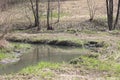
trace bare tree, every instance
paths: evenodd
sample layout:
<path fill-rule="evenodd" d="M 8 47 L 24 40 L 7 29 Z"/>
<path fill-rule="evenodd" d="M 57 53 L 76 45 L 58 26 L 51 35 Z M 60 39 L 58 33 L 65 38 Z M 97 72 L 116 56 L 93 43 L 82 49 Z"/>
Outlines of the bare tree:
<path fill-rule="evenodd" d="M 0 48 L 8 48 L 9 47 L 9 43 L 10 42 L 6 41 L 5 36 L 12 31 L 12 26 L 9 24 L 12 24 L 12 20 L 13 16 L 11 13 L 7 13 L 7 15 L 6 16 L 0 17 L 1 18 L 2 18 L 3 21 L 1 21 L 1 27 L 2 25 L 0 36 Z M 9 16 L 9 20 L 8 18 Z"/>
<path fill-rule="evenodd" d="M 58 0 L 58 21 L 57 22 L 61 21 L 60 20 L 60 0 Z"/>
<path fill-rule="evenodd" d="M 10 18 L 11 14 L 7 14 L 6 16 L 1 16 L 0 18 L 2 21 L 0 23 L 1 26 L 3 26 L 1 35 L 0 36 L 0 40 L 4 39 L 5 36 L 8 32 L 9 27 L 8 26 L 7 24 L 9 24 L 7 23 L 11 21 L 8 21 L 8 16 L 10 19 L 12 18 Z M 0 4 L 0 11 L 2 15 L 2 12 L 6 9 L 7 5 L 7 0 L 3 0 L 5 1 L 1 1 Z"/>
<path fill-rule="evenodd" d="M 30 1 L 32 10 L 34 17 L 34 21 L 35 19 L 34 23 L 34 27 L 38 27 L 38 31 L 39 30 L 41 29 L 40 24 L 39 17 L 40 19 L 39 14 L 39 0 L 35 0 L 35 8 L 34 6 L 34 2 L 31 0 Z"/>
<path fill-rule="evenodd" d="M 47 13 L 47 30 L 53 30 L 52 26 L 50 26 L 50 0 L 48 0 L 48 4 Z"/>
<path fill-rule="evenodd" d="M 120 11 L 120 0 L 118 0 L 118 7 L 116 17 L 114 25 L 114 28 L 112 29 L 115 29 L 118 22 L 119 15 Z"/>
<path fill-rule="evenodd" d="M 93 0 L 87 0 L 88 7 L 89 9 L 89 13 L 90 19 L 88 20 L 92 21 L 94 18 L 96 12 L 96 8 L 95 1 Z"/>
<path fill-rule="evenodd" d="M 3 11 L 6 9 L 7 5 L 7 0 L 3 0 L 1 1 L 0 2 L 0 10 Z"/>

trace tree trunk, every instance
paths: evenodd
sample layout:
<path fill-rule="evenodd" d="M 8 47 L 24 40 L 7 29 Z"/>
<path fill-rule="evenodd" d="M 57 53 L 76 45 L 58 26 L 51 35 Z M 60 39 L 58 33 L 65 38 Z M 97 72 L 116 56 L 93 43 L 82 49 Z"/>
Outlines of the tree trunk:
<path fill-rule="evenodd" d="M 48 4 L 47 15 L 47 30 L 53 30 L 52 26 L 50 26 L 50 0 L 48 0 Z"/>
<path fill-rule="evenodd" d="M 38 30 L 42 29 L 41 28 L 40 26 L 39 15 L 39 0 L 36 0 L 35 3 L 35 7 L 34 9 L 34 4 L 32 0 L 30 0 L 32 10 L 34 17 L 34 27 L 38 27 L 37 31 Z"/>
<path fill-rule="evenodd" d="M 35 22 L 35 26 L 39 28 L 37 29 L 40 30 L 40 26 L 39 17 L 39 0 L 36 0 L 36 15 Z"/>
<path fill-rule="evenodd" d="M 32 10 L 34 17 L 35 22 L 34 20 L 34 25 L 35 27 L 36 17 L 36 13 L 34 7 L 33 1 L 31 0 L 30 1 L 30 2 Z"/>
<path fill-rule="evenodd" d="M 107 18 L 109 30 L 112 30 L 113 28 L 113 0 L 106 0 L 107 13 Z"/>
<path fill-rule="evenodd" d="M 114 29 L 115 29 L 118 22 L 119 15 L 120 11 L 120 0 L 118 2 L 118 7 L 116 17 L 114 25 Z"/>
<path fill-rule="evenodd" d="M 57 22 L 61 21 L 60 20 L 60 0 L 58 0 L 58 21 Z"/>

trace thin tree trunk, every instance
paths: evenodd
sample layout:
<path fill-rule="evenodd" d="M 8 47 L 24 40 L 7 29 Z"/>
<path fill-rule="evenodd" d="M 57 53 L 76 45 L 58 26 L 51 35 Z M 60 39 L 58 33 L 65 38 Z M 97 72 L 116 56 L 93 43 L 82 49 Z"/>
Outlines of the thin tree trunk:
<path fill-rule="evenodd" d="M 52 27 L 53 17 L 53 9 L 50 10 L 51 14 L 51 25 Z"/>
<path fill-rule="evenodd" d="M 110 30 L 114 29 L 113 28 L 113 0 L 109 0 L 109 2 L 110 6 L 109 4 L 110 10 L 110 18 L 109 22 Z"/>
<path fill-rule="evenodd" d="M 109 30 L 112 30 L 113 28 L 113 0 L 106 0 L 107 13 L 107 18 Z"/>
<path fill-rule="evenodd" d="M 60 20 L 60 0 L 58 0 L 58 21 L 57 22 L 61 21 Z"/>
<path fill-rule="evenodd" d="M 48 0 L 48 4 L 47 15 L 47 28 L 48 30 L 50 26 L 49 23 L 50 25 L 49 21 L 50 9 L 50 0 Z"/>
<path fill-rule="evenodd" d="M 34 27 L 38 27 L 38 30 L 42 29 L 40 27 L 39 14 L 39 0 L 36 0 L 35 3 L 35 7 L 34 9 L 34 4 L 32 0 L 30 0 L 32 10 L 34 17 Z"/>
<path fill-rule="evenodd" d="M 118 7 L 116 17 L 114 25 L 114 29 L 115 29 L 118 22 L 119 15 L 120 11 L 120 0 L 118 2 Z"/>
<path fill-rule="evenodd" d="M 39 0 L 36 0 L 36 17 L 35 20 L 36 18 L 35 22 L 36 20 L 35 25 L 36 26 L 38 27 L 38 30 L 40 30 L 40 26 L 39 23 L 40 25 L 39 20 Z"/>
<path fill-rule="evenodd" d="M 47 15 L 47 30 L 53 30 L 52 26 L 50 26 L 50 0 L 48 0 L 48 4 Z"/>
<path fill-rule="evenodd" d="M 34 21 L 35 19 L 34 24 L 35 27 L 36 17 L 36 13 L 34 7 L 33 2 L 34 1 L 30 0 L 31 5 L 33 14 L 34 16 Z"/>

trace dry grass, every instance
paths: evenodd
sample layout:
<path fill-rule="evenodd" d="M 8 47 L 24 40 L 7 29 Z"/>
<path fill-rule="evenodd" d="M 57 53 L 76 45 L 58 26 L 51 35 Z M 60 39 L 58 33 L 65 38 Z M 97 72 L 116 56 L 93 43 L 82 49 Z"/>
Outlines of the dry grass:
<path fill-rule="evenodd" d="M 84 26 L 85 26 L 85 27 L 89 25 L 90 24 L 86 25 L 78 25 L 78 23 L 80 24 L 85 23 L 83 24 L 87 23 L 84 21 L 89 19 L 89 13 L 87 5 L 86 0 L 78 0 L 72 1 L 67 0 L 65 1 L 61 1 L 61 12 L 67 14 L 63 16 L 62 15 L 61 20 L 59 24 L 55 24 L 53 25 L 54 27 L 59 29 L 59 27 L 63 27 L 63 28 L 65 27 L 66 28 L 71 26 L 71 24 L 74 29 L 74 25 L 79 27 Z M 0 13 L 0 26 L 1 24 L 0 28 L 3 28 L 3 24 L 4 26 L 19 27 L 26 27 L 33 24 L 34 20 L 32 13 L 31 9 L 30 11 L 30 7 L 29 3 L 23 3 L 25 4 L 20 4 L 16 5 L 13 7 L 12 7 L 5 11 L 1 12 Z M 106 16 L 106 12 L 105 1 L 103 0 L 95 0 L 97 6 L 96 7 L 97 12 L 96 13 L 96 17 L 95 17 L 96 19 L 100 18 L 104 18 L 101 16 Z M 44 2 L 40 4 L 40 10 L 43 15 L 47 15 L 46 14 L 47 3 L 45 2 Z M 51 5 L 55 12 L 57 11 L 57 2 L 53 2 L 53 4 Z M 43 28 L 44 27 L 46 26 L 46 19 L 42 19 L 42 20 L 41 24 Z M 115 5 L 117 4 L 117 0 L 115 0 Z M 56 21 L 56 19 L 55 17 L 53 21 Z M 116 6 L 115 8 L 115 13 L 116 11 Z M 29 17 L 30 19 L 27 18 Z M 71 23 L 72 22 L 74 23 Z"/>
<path fill-rule="evenodd" d="M 10 47 L 9 41 L 8 43 L 5 39 L 1 39 L 0 42 L 0 49 L 5 49 Z"/>

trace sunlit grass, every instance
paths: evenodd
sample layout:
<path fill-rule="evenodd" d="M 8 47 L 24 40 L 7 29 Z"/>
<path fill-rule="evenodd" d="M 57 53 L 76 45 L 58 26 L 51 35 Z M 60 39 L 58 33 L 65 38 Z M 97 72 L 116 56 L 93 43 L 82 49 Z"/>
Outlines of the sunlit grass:
<path fill-rule="evenodd" d="M 54 11 L 52 14 L 50 12 L 50 19 L 51 17 L 54 18 L 58 18 L 58 13 Z M 61 18 L 68 15 L 67 13 L 60 13 L 60 18 Z M 48 17 L 46 15 L 42 15 L 40 16 L 42 19 L 46 19 Z"/>
<path fill-rule="evenodd" d="M 7 51 L 4 49 L 0 49 L 0 60 L 7 58 L 11 59 L 16 57 L 15 56 L 12 52 L 13 51 Z"/>
<path fill-rule="evenodd" d="M 119 75 L 120 73 L 120 64 L 115 62 L 116 61 L 108 61 L 110 60 L 104 61 L 103 59 L 103 61 L 98 59 L 98 58 L 87 56 L 81 56 L 81 57 L 71 60 L 70 64 L 71 63 L 72 64 L 78 64 L 76 65 L 81 66 L 85 68 L 86 69 L 92 70 L 103 71 L 112 72 L 116 74 L 114 75 Z"/>
<path fill-rule="evenodd" d="M 9 54 L 8 56 L 8 53 L 6 49 L 2 49 L 1 47 L 0 52 L 0 60 L 6 58 L 10 56 Z"/>
<path fill-rule="evenodd" d="M 84 62 L 79 64 L 83 65 L 88 68 L 92 69 L 103 70 L 103 71 L 106 70 L 111 70 L 112 68 L 111 64 L 112 65 L 113 64 L 106 63 L 108 62 L 101 61 L 95 58 L 82 57 L 83 61 Z"/>
<path fill-rule="evenodd" d="M 27 49 L 31 48 L 31 45 L 29 44 L 15 43 L 10 43 L 11 47 L 8 49 L 1 48 L 0 51 L 0 60 L 4 59 L 5 58 L 14 58 L 16 56 L 12 53 L 14 53 L 14 49 L 18 49 L 19 50 L 23 49 Z"/>
<path fill-rule="evenodd" d="M 56 69 L 60 68 L 60 64 L 59 63 L 55 63 L 45 62 L 41 62 L 36 65 L 32 66 L 30 66 L 25 68 L 21 71 L 20 72 L 20 73 L 31 74 L 38 74 L 42 71 L 41 70 L 46 68 L 49 69 Z M 47 73 L 43 74 L 46 75 L 46 74 Z M 48 74 L 49 74 L 49 73 L 48 72 Z"/>
<path fill-rule="evenodd" d="M 7 55 L 5 53 L 1 53 L 0 51 L 0 60 L 7 57 Z"/>

